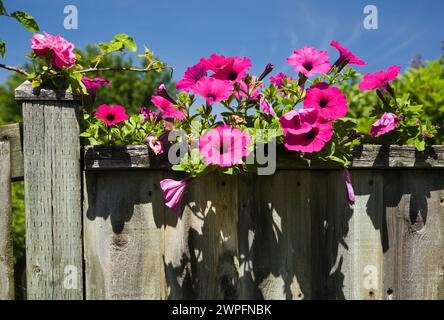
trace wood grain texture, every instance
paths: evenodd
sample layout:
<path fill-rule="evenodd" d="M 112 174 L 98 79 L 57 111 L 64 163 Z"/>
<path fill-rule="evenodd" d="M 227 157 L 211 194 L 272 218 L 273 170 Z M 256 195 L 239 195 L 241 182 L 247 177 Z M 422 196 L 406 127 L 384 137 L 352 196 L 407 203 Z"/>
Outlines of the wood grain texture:
<path fill-rule="evenodd" d="M 22 125 L 18 123 L 13 124 L 5 125 L 0 126 L 0 140 L 4 139 L 8 140 L 10 144 L 11 162 L 11 178 L 14 180 L 23 180 L 23 159 L 22 136 Z"/>
<path fill-rule="evenodd" d="M 10 145 L 9 141 L 2 141 L 0 138 L 0 300 L 7 300 L 14 299 L 14 270 L 13 259 L 12 226 L 11 187 L 11 167 L 10 162 L 11 160 Z"/>
<path fill-rule="evenodd" d="M 81 203 L 80 155 L 78 114 L 78 103 L 74 101 L 56 101 L 52 100 L 44 101 L 29 101 L 24 99 L 23 106 L 23 128 L 25 195 L 27 258 L 27 287 L 28 299 L 83 299 L 83 277 Z M 22 94 L 19 99 L 23 98 Z"/>
<path fill-rule="evenodd" d="M 384 256 L 385 268 L 384 288 L 387 299 L 431 299 L 440 300 L 444 299 L 444 181 L 432 171 L 419 170 L 412 173 L 406 171 L 392 172 L 385 177 L 384 201 L 387 219 L 387 244 Z"/>
<path fill-rule="evenodd" d="M 165 297 L 165 280 L 162 255 L 164 244 L 164 211 L 162 195 L 159 185 L 162 176 L 160 172 L 139 173 L 135 172 L 86 172 L 84 180 L 84 237 L 85 261 L 86 299 L 159 299 Z"/>
<path fill-rule="evenodd" d="M 237 178 L 219 174 L 212 173 L 200 179 L 192 180 L 189 184 L 188 191 L 184 200 L 183 214 L 174 222 L 174 213 L 168 210 L 170 224 L 166 223 L 165 236 L 165 263 L 167 267 L 167 278 L 168 298 L 192 297 L 198 299 L 226 299 L 230 300 L 239 298 L 239 260 L 238 237 L 238 219 Z M 185 270 L 180 277 L 174 276 L 181 269 Z M 182 283 L 181 290 L 178 290 L 178 283 Z M 177 244 L 175 239 L 180 239 Z"/>
<path fill-rule="evenodd" d="M 311 299 L 313 295 L 312 268 L 319 261 L 313 261 L 311 234 L 311 177 L 309 171 L 281 171 L 272 176 L 252 177 L 241 177 L 239 225 L 241 256 L 241 278 L 242 298 L 247 299 L 256 298 L 275 299 Z"/>
<path fill-rule="evenodd" d="M 434 146 L 429 148 L 423 152 L 417 152 L 413 146 L 394 146 L 364 145 L 353 151 L 352 169 L 367 169 L 371 168 L 376 169 L 410 168 L 414 169 L 423 168 L 444 168 L 444 146 Z M 102 146 L 86 146 L 84 152 L 84 166 L 85 170 L 139 170 L 143 169 L 164 170 L 170 169 L 170 166 L 165 156 L 157 157 L 150 155 L 148 146 L 143 145 L 130 145 L 126 146 L 116 146 L 112 147 Z M 334 169 L 336 168 L 317 161 L 308 162 L 297 159 L 294 152 L 279 150 L 277 160 L 277 170 L 328 169 Z"/>
<path fill-rule="evenodd" d="M 381 225 L 382 221 L 383 185 L 382 173 L 377 171 L 352 171 L 352 180 L 356 197 L 356 202 L 351 208 L 346 199 L 346 195 L 342 172 L 332 171 L 329 178 L 328 193 L 327 242 L 329 246 L 330 260 L 329 264 L 331 268 L 330 273 L 335 276 L 330 277 L 329 288 L 329 299 L 357 299 L 362 300 L 382 298 L 382 279 L 383 275 L 382 264 Z"/>

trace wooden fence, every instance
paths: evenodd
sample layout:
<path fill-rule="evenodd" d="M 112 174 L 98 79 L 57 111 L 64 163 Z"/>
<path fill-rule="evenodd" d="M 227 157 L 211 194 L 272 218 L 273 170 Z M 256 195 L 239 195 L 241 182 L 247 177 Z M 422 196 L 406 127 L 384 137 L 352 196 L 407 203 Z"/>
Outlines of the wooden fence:
<path fill-rule="evenodd" d="M 408 146 L 365 146 L 354 153 L 352 179 L 356 195 L 356 204 L 351 208 L 346 200 L 342 171 L 315 163 L 302 163 L 289 153 L 279 155 L 277 172 L 272 176 L 230 176 L 213 174 L 190 182 L 182 212 L 176 215 L 164 207 L 159 181 L 165 177 L 181 177 L 170 170 L 166 159 L 150 156 L 147 146 L 87 147 L 80 153 L 77 113 L 80 102 L 67 94 L 45 90 L 37 93 L 25 84 L 17 90 L 17 99 L 22 103 L 24 118 L 23 128 L 27 255 L 27 290 L 29 299 L 343 299 L 444 299 L 444 147 L 437 146 L 420 153 Z M 10 220 L 0 220 L 0 228 L 6 228 Z M 0 257 L 6 242 L 0 236 Z M 3 150 L 0 166 L 7 164 Z M 0 289 L 5 282 L 4 277 L 0 272 Z"/>

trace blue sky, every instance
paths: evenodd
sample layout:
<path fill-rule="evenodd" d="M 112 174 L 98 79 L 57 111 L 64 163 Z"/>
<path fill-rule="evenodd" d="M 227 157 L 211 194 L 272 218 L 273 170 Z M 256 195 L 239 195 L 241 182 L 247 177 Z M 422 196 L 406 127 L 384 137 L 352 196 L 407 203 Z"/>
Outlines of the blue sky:
<path fill-rule="evenodd" d="M 145 43 L 162 59 L 175 68 L 174 80 L 180 79 L 186 67 L 196 63 L 200 57 L 216 53 L 231 55 L 249 56 L 253 62 L 253 73 L 260 73 L 266 63 L 272 62 L 278 71 L 285 71 L 292 75 L 292 69 L 285 64 L 285 59 L 294 49 L 309 45 L 329 51 L 333 61 L 337 55 L 328 45 L 331 39 L 337 40 L 369 63 L 369 67 L 358 69 L 363 72 L 379 70 L 393 64 L 407 67 L 416 54 L 420 54 L 426 59 L 435 59 L 441 54 L 441 41 L 443 40 L 444 0 L 407 1 L 403 0 L 275 0 L 271 1 L 229 0 L 218 1 L 176 0 L 161 1 L 111 0 L 2 0 L 8 11 L 23 10 L 35 16 L 42 30 L 54 34 L 60 34 L 78 46 L 110 40 L 116 33 L 126 33 L 134 37 L 141 49 Z M 17 65 L 25 61 L 24 55 L 29 52 L 30 39 L 32 35 L 12 20 L 0 16 L 0 38 L 7 42 L 7 56 L 3 63 Z M 64 15 L 63 10 L 66 5 L 76 5 L 79 13 L 79 30 L 65 30 L 63 26 Z M 378 8 L 379 30 L 367 30 L 363 27 L 364 7 L 372 3 Z M 0 82 L 4 81 L 9 73 L 0 69 Z"/>

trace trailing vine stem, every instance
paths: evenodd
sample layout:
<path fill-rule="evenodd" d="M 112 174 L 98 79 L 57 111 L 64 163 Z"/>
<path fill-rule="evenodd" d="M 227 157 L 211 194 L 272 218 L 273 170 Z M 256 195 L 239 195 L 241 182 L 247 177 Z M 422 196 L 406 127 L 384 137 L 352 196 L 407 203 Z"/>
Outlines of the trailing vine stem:
<path fill-rule="evenodd" d="M 74 71 L 74 73 L 80 73 L 82 74 L 96 72 L 116 71 L 129 72 L 144 72 L 142 73 L 150 72 L 156 70 L 151 67 L 152 66 L 147 66 L 146 68 L 142 68 L 122 67 L 112 67 L 92 68 L 82 70 Z M 173 68 L 166 66 L 165 69 L 170 69 L 172 73 L 173 69 Z"/>
<path fill-rule="evenodd" d="M 121 67 L 123 68 L 115 67 L 91 68 L 77 71 L 73 72 L 75 73 L 83 73 L 81 74 L 96 72 L 114 71 L 133 72 L 150 72 L 154 70 L 149 66 L 145 68 L 131 68 Z M 23 75 L 27 77 L 30 75 L 27 71 L 18 67 L 11 66 L 3 64 L 0 64 L 0 68 L 6 69 L 7 70 L 16 72 Z M 167 69 L 171 69 L 171 73 L 174 70 L 170 67 L 166 67 Z"/>
<path fill-rule="evenodd" d="M 15 67 L 3 64 L 0 64 L 0 68 L 2 68 L 7 70 L 16 72 L 23 75 L 27 77 L 29 76 L 29 73 L 26 71 L 18 67 Z"/>

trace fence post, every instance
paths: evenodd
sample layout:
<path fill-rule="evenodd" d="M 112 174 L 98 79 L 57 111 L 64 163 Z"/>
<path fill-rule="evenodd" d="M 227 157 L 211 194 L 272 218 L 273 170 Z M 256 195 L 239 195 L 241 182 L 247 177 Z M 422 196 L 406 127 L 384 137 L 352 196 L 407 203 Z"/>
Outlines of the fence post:
<path fill-rule="evenodd" d="M 11 208 L 11 174 L 10 151 L 10 145 L 8 140 L 0 141 L 0 300 L 5 300 L 14 299 L 14 277 L 12 243 L 12 236 L 11 229 L 12 225 Z"/>
<path fill-rule="evenodd" d="M 25 185 L 27 292 L 28 299 L 83 299 L 82 222 L 81 211 L 81 184 L 79 131 L 78 114 L 80 101 L 67 92 L 48 89 L 35 90 L 27 80 L 15 90 L 16 101 L 22 103 L 23 115 L 24 175 Z"/>

